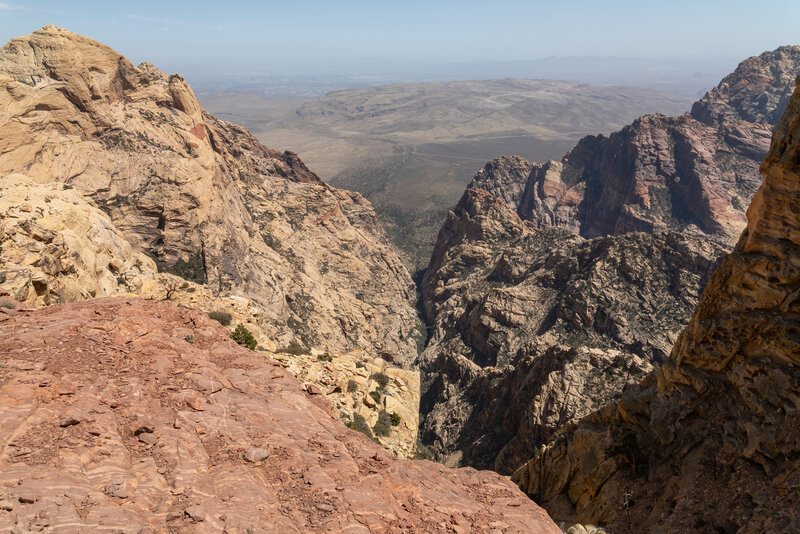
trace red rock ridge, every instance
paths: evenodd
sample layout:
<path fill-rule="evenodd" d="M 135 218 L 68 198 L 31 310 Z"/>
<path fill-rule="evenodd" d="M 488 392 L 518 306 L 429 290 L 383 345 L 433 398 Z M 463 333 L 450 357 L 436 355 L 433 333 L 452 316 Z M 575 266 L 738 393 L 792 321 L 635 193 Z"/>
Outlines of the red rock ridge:
<path fill-rule="evenodd" d="M 560 533 L 547 515 L 507 480 L 494 473 L 467 469 L 451 470 L 427 461 L 401 461 L 335 419 L 323 398 L 302 390 L 297 380 L 273 361 L 233 343 L 222 327 L 198 311 L 140 299 L 103 299 L 26 311 L 7 310 L 0 317 L 0 530 L 82 532 L 104 529 L 135 533 L 146 531 L 225 532 L 498 532 Z"/>
<path fill-rule="evenodd" d="M 724 258 L 705 288 L 693 316 L 676 343 L 669 360 L 638 387 L 627 391 L 620 400 L 565 428 L 563 436 L 542 447 L 533 459 L 515 473 L 513 479 L 558 519 L 596 522 L 622 529 L 632 524 L 654 532 L 795 532 L 800 522 L 800 425 L 798 413 L 800 385 L 800 159 L 800 91 L 796 90 L 773 137 L 771 149 L 760 169 L 766 178 L 748 209 L 748 225 L 731 254 Z M 632 504 L 623 508 L 618 501 L 625 493 Z"/>
<path fill-rule="evenodd" d="M 761 182 L 758 167 L 768 149 L 772 129 L 780 118 L 793 89 L 794 77 L 800 74 L 800 47 L 786 46 L 744 61 L 714 89 L 693 105 L 691 113 L 682 116 L 646 115 L 612 135 L 585 136 L 560 162 L 530 163 L 518 157 L 511 166 L 507 157 L 493 161 L 477 174 L 469 187 L 480 187 L 510 202 L 522 217 L 539 227 L 558 226 L 569 228 L 584 237 L 621 234 L 626 232 L 676 230 L 708 238 L 732 248 L 747 223 L 744 211 Z"/>

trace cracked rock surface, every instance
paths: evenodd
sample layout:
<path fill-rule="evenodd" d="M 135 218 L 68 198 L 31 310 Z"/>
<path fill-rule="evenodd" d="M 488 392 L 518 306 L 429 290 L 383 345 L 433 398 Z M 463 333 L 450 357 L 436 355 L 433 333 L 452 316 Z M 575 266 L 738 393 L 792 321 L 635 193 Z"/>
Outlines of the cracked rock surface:
<path fill-rule="evenodd" d="M 47 26 L 29 35 L 12 39 L 0 51 L 0 176 L 23 173 L 36 183 L 63 182 L 104 211 L 136 253 L 147 253 L 160 269 L 207 286 L 220 295 L 235 293 L 255 301 L 264 314 L 265 334 L 282 347 L 293 341 L 327 350 L 363 350 L 376 356 L 385 352 L 399 365 L 407 367 L 416 356 L 414 284 L 368 202 L 359 194 L 337 189 L 324 183 L 291 152 L 281 153 L 263 146 L 244 128 L 219 120 L 204 111 L 181 75 L 167 75 L 146 62 L 138 66 L 105 45 L 54 26 Z"/>
<path fill-rule="evenodd" d="M 56 305 L 40 309 L 18 308 L 0 314 L 0 530 L 82 532 L 106 529 L 125 532 L 178 530 L 184 532 L 388 532 L 560 532 L 546 514 L 505 477 L 472 469 L 452 470 L 427 461 L 401 461 L 335 419 L 325 398 L 305 392 L 293 376 L 269 358 L 232 343 L 225 329 L 198 311 L 179 308 L 172 303 L 119 298 Z"/>

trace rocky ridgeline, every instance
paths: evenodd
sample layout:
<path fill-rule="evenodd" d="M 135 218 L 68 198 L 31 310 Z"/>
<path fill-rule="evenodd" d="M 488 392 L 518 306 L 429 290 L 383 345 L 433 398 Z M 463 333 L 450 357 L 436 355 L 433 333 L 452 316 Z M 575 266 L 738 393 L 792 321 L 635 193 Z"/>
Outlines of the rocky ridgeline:
<path fill-rule="evenodd" d="M 489 163 L 475 178 L 469 187 L 487 190 L 512 205 L 520 216 L 538 227 L 559 226 L 568 228 L 585 237 L 619 234 L 635 231 L 677 230 L 711 239 L 731 248 L 746 224 L 745 210 L 761 181 L 758 168 L 768 149 L 772 130 L 782 114 L 794 86 L 794 79 L 800 72 L 800 47 L 785 46 L 744 61 L 714 89 L 693 105 L 691 113 L 681 116 L 647 115 L 608 137 L 602 135 L 585 137 L 560 162 L 530 163 L 519 157 L 505 157 Z"/>
<path fill-rule="evenodd" d="M 136 67 L 109 47 L 50 25 L 25 37 L 10 40 L 0 52 L 0 176 L 21 173 L 38 183 L 63 182 L 101 208 L 136 252 L 146 252 L 160 269 L 209 287 L 219 295 L 238 294 L 250 298 L 263 310 L 266 335 L 281 347 L 293 342 L 340 352 L 360 349 L 407 367 L 416 356 L 416 319 L 413 282 L 379 224 L 369 203 L 357 194 L 326 186 L 292 153 L 279 153 L 264 147 L 246 129 L 218 120 L 203 111 L 187 83 L 178 75 L 168 76 L 147 63 Z M 37 291 L 56 296 L 61 288 L 40 287 Z"/>
<path fill-rule="evenodd" d="M 282 360 L 308 387 L 318 387 L 341 417 L 402 457 L 413 456 L 417 438 L 419 371 L 409 368 L 416 351 L 417 315 L 409 303 L 414 286 L 380 226 L 369 203 L 358 195 L 324 185 L 293 153 L 277 153 L 260 145 L 246 130 L 205 114 L 180 76 L 168 77 L 147 63 L 137 68 L 102 44 L 51 26 L 24 38 L 12 40 L 0 52 L 0 153 L 0 169 L 27 172 L 0 177 L 0 288 L 25 305 L 43 305 L 117 295 L 166 300 L 221 316 L 232 331 L 240 324 L 252 332 L 259 349 L 276 357 L 291 346 L 296 354 Z M 368 377 L 391 374 L 388 385 L 377 387 Z"/>
<path fill-rule="evenodd" d="M 34 309 L 0 307 L 0 470 L 0 532 L 92 532 L 102 530 L 136 533 L 145 531 L 228 532 L 452 532 L 518 532 L 559 533 L 546 514 L 505 477 L 471 469 L 451 470 L 431 462 L 400 461 L 364 436 L 343 426 L 322 396 L 302 387 L 291 374 L 269 358 L 233 343 L 225 329 L 200 311 L 180 308 L 169 302 L 114 298 L 56 305 Z"/>
<path fill-rule="evenodd" d="M 776 131 L 767 157 L 760 170 L 766 178 L 748 209 L 748 224 L 733 252 L 724 259 L 709 282 L 686 329 L 681 334 L 667 363 L 618 401 L 565 428 L 563 435 L 540 449 L 533 459 L 515 473 L 513 479 L 556 518 L 602 523 L 619 530 L 633 528 L 669 532 L 794 532 L 800 522 L 800 429 L 798 391 L 800 387 L 800 223 L 800 93 L 796 90 Z"/>
<path fill-rule="evenodd" d="M 761 181 L 757 167 L 768 150 L 771 131 L 785 107 L 800 69 L 800 47 L 783 47 L 745 61 L 693 107 L 692 113 L 677 118 L 649 114 L 611 136 L 587 136 L 559 162 L 532 163 L 516 156 L 497 158 L 478 172 L 460 202 L 444 223 L 421 288 L 425 312 L 432 327 L 429 345 L 420 358 L 425 377 L 421 405 L 421 439 L 439 459 L 450 465 L 472 465 L 509 473 L 566 424 L 616 398 L 666 360 L 720 257 L 732 247 L 745 225 L 745 209 Z"/>
<path fill-rule="evenodd" d="M 564 424 L 618 397 L 624 387 L 638 382 L 654 366 L 665 360 L 723 249 L 697 238 L 670 232 L 655 236 L 639 233 L 586 240 L 562 228 L 537 229 L 519 217 L 505 202 L 482 190 L 469 189 L 441 230 L 434 257 L 421 286 L 426 315 L 434 318 L 431 339 L 420 360 L 427 379 L 421 404 L 423 421 L 421 437 L 439 459 L 450 465 L 468 465 L 511 473 Z"/>

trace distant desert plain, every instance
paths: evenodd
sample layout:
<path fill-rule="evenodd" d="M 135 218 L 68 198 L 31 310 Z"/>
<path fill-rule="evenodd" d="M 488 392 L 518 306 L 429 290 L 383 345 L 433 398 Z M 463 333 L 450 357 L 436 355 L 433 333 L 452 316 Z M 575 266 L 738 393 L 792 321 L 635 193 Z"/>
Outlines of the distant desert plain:
<path fill-rule="evenodd" d="M 512 79 L 495 80 L 407 83 L 334 91 L 318 99 L 239 92 L 212 92 L 198 95 L 204 106 L 220 118 L 246 126 L 267 146 L 295 151 L 321 177 L 335 186 L 360 192 L 371 201 L 394 243 L 404 252 L 412 271 L 425 267 L 444 216 L 460 197 L 466 184 L 486 161 L 501 155 L 516 154 L 535 162 L 561 158 L 581 137 L 590 134 L 608 134 L 646 113 L 680 114 L 689 110 L 693 97 L 642 87 L 584 84 L 565 81 Z"/>

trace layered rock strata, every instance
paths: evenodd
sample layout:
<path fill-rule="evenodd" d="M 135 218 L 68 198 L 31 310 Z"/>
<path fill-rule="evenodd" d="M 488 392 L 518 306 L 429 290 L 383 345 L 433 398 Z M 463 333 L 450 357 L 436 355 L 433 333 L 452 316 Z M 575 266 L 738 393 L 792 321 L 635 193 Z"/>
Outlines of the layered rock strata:
<path fill-rule="evenodd" d="M 536 229 L 530 222 L 521 220 L 509 205 L 485 191 L 470 188 L 442 227 L 434 257 L 421 286 L 426 315 L 433 318 L 431 339 L 420 360 L 426 378 L 422 401 L 422 441 L 432 447 L 435 457 L 451 465 L 464 464 L 511 473 L 561 426 L 617 397 L 626 385 L 636 384 L 653 366 L 664 362 L 724 249 L 716 245 L 681 233 L 644 234 L 637 233 L 586 240 L 560 228 Z"/>
<path fill-rule="evenodd" d="M 532 163 L 516 156 L 498 157 L 477 173 L 456 209 L 443 226 L 421 288 L 425 312 L 432 327 L 429 346 L 423 354 L 422 441 L 433 448 L 434 456 L 450 464 L 482 466 L 508 472 L 552 435 L 556 429 L 609 401 L 665 360 L 719 257 L 732 247 L 745 225 L 744 210 L 761 181 L 757 168 L 768 148 L 770 133 L 787 102 L 800 68 L 800 47 L 784 47 L 747 60 L 695 104 L 691 113 L 676 118 L 649 114 L 610 136 L 587 136 L 559 162 Z"/>
<path fill-rule="evenodd" d="M 329 352 L 298 345 L 290 347 L 278 346 L 267 333 L 272 330 L 271 317 L 255 300 L 236 293 L 214 291 L 210 288 L 168 273 L 156 273 L 156 264 L 149 256 L 135 251 L 105 213 L 75 190 L 62 183 L 37 184 L 20 174 L 0 179 L 0 290 L 24 305 L 42 305 L 83 300 L 115 295 L 138 296 L 155 300 L 169 300 L 180 306 L 201 310 L 222 321 L 232 331 L 241 325 L 253 334 L 259 349 L 275 358 L 288 368 L 309 388 L 315 388 L 327 398 L 340 418 L 350 422 L 363 418 L 361 429 L 399 457 L 413 457 L 416 448 L 419 404 L 419 374 L 417 370 L 404 369 L 363 352 Z M 393 416 L 397 424 L 383 424 Z M 388 377 L 377 384 L 374 377 Z M 377 426 L 380 435 L 372 434 Z M 375 402 L 375 390 L 380 396 Z"/>
<path fill-rule="evenodd" d="M 732 248 L 745 225 L 745 210 L 761 181 L 758 168 L 768 149 L 772 130 L 782 114 L 794 86 L 794 79 L 800 72 L 800 47 L 785 46 L 744 61 L 714 89 L 693 105 L 691 113 L 682 116 L 646 115 L 611 136 L 586 136 L 559 162 L 531 163 L 516 157 L 505 157 L 489 163 L 470 185 L 488 191 L 510 203 L 521 217 L 539 227 L 558 226 L 568 228 L 585 237 L 592 237 L 638 231 L 676 230 L 707 238 Z M 527 169 L 526 179 L 519 180 Z"/>
<path fill-rule="evenodd" d="M 156 264 L 151 258 L 133 248 L 112 223 L 107 215 L 89 202 L 78 192 L 61 183 L 37 184 L 21 174 L 0 178 L 0 285 L 18 300 L 30 305 L 44 305 L 57 302 L 72 301 L 138 291 L 156 274 Z"/>

